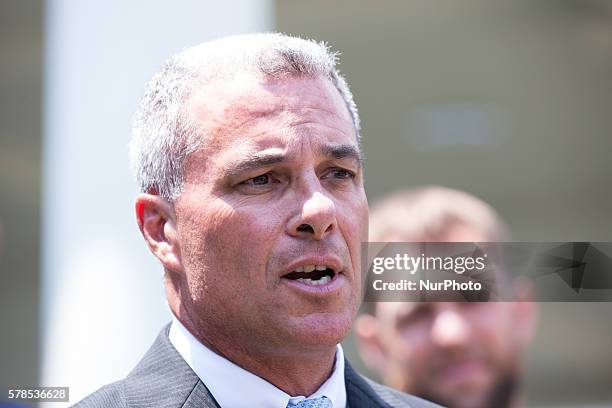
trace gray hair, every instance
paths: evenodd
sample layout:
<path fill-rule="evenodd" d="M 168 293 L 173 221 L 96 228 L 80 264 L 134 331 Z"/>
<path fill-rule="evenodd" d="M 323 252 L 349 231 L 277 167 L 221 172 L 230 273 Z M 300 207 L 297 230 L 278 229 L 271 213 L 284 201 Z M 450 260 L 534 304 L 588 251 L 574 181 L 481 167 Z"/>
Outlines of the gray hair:
<path fill-rule="evenodd" d="M 326 44 L 276 33 L 264 33 L 228 37 L 191 47 L 171 57 L 147 84 L 134 119 L 130 152 L 133 170 L 141 191 L 157 194 L 170 200 L 175 200 L 180 195 L 183 182 L 183 168 L 186 157 L 197 150 L 203 135 L 184 110 L 185 103 L 197 87 L 217 78 L 230 78 L 237 73 L 244 72 L 263 75 L 273 78 L 281 78 L 285 76 L 302 76 L 316 78 L 325 78 L 331 81 L 342 97 L 352 119 L 358 143 L 360 139 L 360 123 L 356 104 L 346 82 L 337 69 L 338 54 L 331 51 Z"/>

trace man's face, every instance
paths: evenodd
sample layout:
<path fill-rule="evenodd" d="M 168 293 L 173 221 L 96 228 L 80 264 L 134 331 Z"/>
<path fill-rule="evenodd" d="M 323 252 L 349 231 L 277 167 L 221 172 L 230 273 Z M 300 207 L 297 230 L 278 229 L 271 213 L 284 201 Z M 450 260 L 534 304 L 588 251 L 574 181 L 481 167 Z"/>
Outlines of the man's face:
<path fill-rule="evenodd" d="M 184 190 L 175 203 L 177 239 L 184 276 L 181 286 L 181 308 L 204 338 L 212 342 L 230 339 L 235 346 L 251 351 L 281 355 L 299 347 L 304 350 L 336 345 L 347 334 L 359 303 L 361 287 L 360 270 L 360 243 L 367 239 L 367 201 L 364 191 L 360 154 L 351 118 L 337 90 L 327 80 L 290 77 L 273 81 L 246 75 L 232 80 L 218 81 L 197 91 L 186 106 L 197 124 L 206 135 L 200 149 L 185 160 Z M 310 272 L 314 265 L 323 271 Z"/>
<path fill-rule="evenodd" d="M 520 356 L 524 343 L 524 335 L 520 333 L 524 329 L 519 322 L 520 304 L 508 302 L 472 302 L 456 303 L 452 302 L 418 303 L 380 303 L 376 309 L 380 324 L 380 340 L 387 353 L 387 377 L 399 387 L 451 407 L 466 408 L 505 406 L 502 402 L 508 398 L 519 370 Z"/>
<path fill-rule="evenodd" d="M 532 302 L 379 302 L 376 307 L 376 320 L 365 315 L 360 322 L 375 324 L 374 347 L 383 358 L 375 364 L 385 377 L 385 381 L 395 387 L 452 408 L 486 408 L 507 406 L 510 399 L 516 396 L 516 383 L 520 374 L 522 354 L 533 333 L 535 310 Z M 384 241 L 413 242 L 487 242 L 491 238 L 486 234 L 466 224 L 456 223 L 447 226 L 444 233 L 433 236 L 408 236 L 404 234 L 384 236 Z M 358 324 L 359 337 L 364 337 Z M 370 349 L 363 349 L 364 353 L 372 353 Z"/>

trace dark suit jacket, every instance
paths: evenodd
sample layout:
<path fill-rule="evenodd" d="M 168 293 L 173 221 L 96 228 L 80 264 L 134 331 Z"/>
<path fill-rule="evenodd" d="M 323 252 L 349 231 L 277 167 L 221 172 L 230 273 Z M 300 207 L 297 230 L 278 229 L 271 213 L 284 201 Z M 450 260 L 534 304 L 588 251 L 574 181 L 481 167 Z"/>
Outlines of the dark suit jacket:
<path fill-rule="evenodd" d="M 152 346 L 131 373 L 124 379 L 103 387 L 75 405 L 79 408 L 101 407 L 116 408 L 157 407 L 208 408 L 220 408 L 207 388 L 175 349 L 168 338 L 169 324 L 160 333 Z M 348 408 L 370 407 L 433 408 L 438 406 L 410 395 L 405 394 L 376 383 L 356 373 L 346 360 L 345 365 L 345 378 Z"/>

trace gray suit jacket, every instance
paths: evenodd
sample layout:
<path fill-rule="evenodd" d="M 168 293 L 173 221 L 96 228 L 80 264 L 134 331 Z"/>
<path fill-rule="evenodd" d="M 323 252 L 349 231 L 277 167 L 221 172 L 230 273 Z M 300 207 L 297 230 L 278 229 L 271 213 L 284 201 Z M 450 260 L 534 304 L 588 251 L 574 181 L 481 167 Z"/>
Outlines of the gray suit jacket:
<path fill-rule="evenodd" d="M 112 408 L 162 407 L 203 408 L 220 408 L 209 391 L 172 345 L 168 336 L 169 324 L 160 333 L 152 346 L 131 373 L 124 379 L 103 387 L 75 405 L 79 408 L 107 407 Z M 371 407 L 426 408 L 433 408 L 438 406 L 410 395 L 405 394 L 376 383 L 356 373 L 346 360 L 345 367 L 345 379 L 347 394 L 347 403 L 349 408 Z"/>

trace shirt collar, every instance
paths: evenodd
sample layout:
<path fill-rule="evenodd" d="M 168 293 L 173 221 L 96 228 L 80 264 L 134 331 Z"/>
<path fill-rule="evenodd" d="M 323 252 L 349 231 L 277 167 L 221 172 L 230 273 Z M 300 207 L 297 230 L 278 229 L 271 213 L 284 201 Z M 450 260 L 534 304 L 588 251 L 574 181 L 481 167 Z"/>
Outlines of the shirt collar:
<path fill-rule="evenodd" d="M 179 353 L 208 389 L 221 407 L 244 408 L 258 407 L 273 408 L 286 408 L 288 404 L 296 404 L 307 398 L 314 398 L 325 396 L 331 400 L 333 408 L 346 408 L 346 391 L 344 379 L 344 358 L 342 346 L 337 345 L 334 368 L 331 375 L 316 392 L 307 397 L 303 396 L 292 397 L 272 384 L 208 349 L 191 334 L 174 315 L 169 334 L 170 341 Z M 236 392 L 236 387 L 239 383 L 240 392 Z"/>

